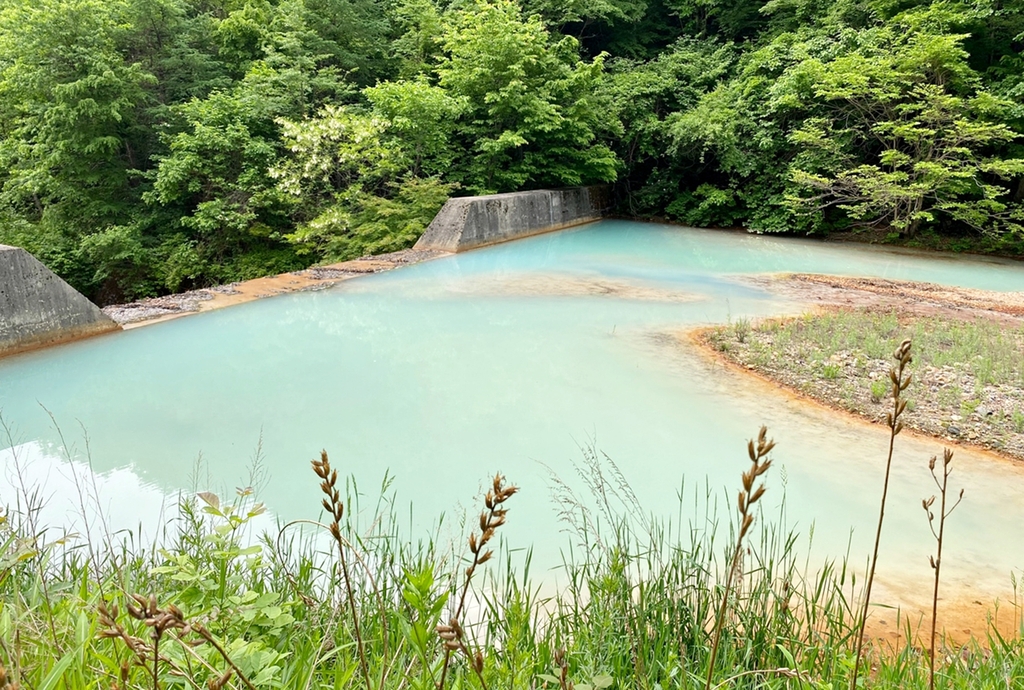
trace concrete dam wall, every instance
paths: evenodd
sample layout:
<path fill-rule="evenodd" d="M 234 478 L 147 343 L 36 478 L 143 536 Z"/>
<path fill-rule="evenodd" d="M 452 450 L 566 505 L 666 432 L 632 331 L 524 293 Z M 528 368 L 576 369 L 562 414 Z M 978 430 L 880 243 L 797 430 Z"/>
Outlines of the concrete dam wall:
<path fill-rule="evenodd" d="M 77 339 L 119 329 L 118 325 L 105 315 L 102 311 L 22 248 L 0 245 L 0 356 Z"/>
<path fill-rule="evenodd" d="M 608 186 L 591 186 L 551 190 L 541 190 L 473 197 L 459 197 L 450 199 L 427 228 L 414 247 L 419 250 L 434 250 L 457 252 L 574 226 L 600 219 L 611 205 L 611 192 Z"/>

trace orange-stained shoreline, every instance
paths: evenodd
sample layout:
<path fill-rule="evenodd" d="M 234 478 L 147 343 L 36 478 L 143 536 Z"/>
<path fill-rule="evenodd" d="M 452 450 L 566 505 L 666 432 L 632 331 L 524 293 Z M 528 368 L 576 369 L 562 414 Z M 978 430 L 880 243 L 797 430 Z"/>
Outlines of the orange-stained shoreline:
<path fill-rule="evenodd" d="M 345 262 L 263 277 L 219 287 L 139 301 L 134 303 L 107 306 L 104 310 L 126 330 L 162 322 L 193 314 L 207 312 L 279 295 L 323 289 L 357 277 L 378 273 L 448 255 L 443 252 L 409 250 L 389 254 L 366 257 Z"/>
<path fill-rule="evenodd" d="M 973 640 L 984 646 L 993 629 L 1010 638 L 1020 636 L 1024 623 L 1024 590 L 1016 601 L 994 597 L 986 601 L 978 599 L 978 594 L 966 596 L 950 592 L 947 586 L 940 593 L 938 612 L 939 629 L 950 645 L 963 645 Z M 899 608 L 872 608 L 867 627 L 869 636 L 881 645 L 899 649 L 909 634 L 913 644 L 921 647 L 928 634 L 931 612 L 931 587 L 900 585 L 887 581 L 878 587 L 878 593 L 872 601 L 885 607 L 885 599 L 901 601 Z M 705 337 L 715 326 L 705 326 L 678 331 L 672 334 L 680 344 L 691 347 L 713 366 L 719 366 L 765 389 L 766 394 L 822 410 L 831 415 L 839 415 L 853 423 L 878 430 L 881 424 L 867 417 L 809 395 L 751 367 L 737 363 L 708 343 Z M 935 441 L 969 449 L 971 453 L 1018 467 L 1023 464 L 1019 459 L 986 448 L 905 428 L 901 433 L 920 440 Z M 1007 580 L 1008 596 L 1010 584 Z"/>

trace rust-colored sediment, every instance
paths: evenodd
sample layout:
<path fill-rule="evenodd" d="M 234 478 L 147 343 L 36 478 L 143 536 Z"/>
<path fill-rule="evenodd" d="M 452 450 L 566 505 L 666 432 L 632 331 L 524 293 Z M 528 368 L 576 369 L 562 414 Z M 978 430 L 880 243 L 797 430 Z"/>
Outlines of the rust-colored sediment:
<path fill-rule="evenodd" d="M 1022 614 L 1020 603 L 1007 600 L 985 600 L 970 596 L 940 595 L 937 616 L 937 634 L 939 641 L 951 646 L 967 644 L 972 641 L 985 645 L 994 630 L 1007 639 L 1013 639 L 1020 635 Z M 899 609 L 873 607 L 866 625 L 866 634 L 883 648 L 900 649 L 909 637 L 913 645 L 926 648 L 931 625 L 931 587 L 912 591 L 885 586 L 880 588 L 879 597 L 872 596 L 873 602 L 885 604 L 887 599 L 897 599 L 902 603 Z"/>
<path fill-rule="evenodd" d="M 1002 635 L 1013 637 L 1020 634 L 1022 617 L 1021 602 L 955 594 L 941 595 L 937 619 L 940 633 L 952 645 L 964 644 L 972 640 L 984 645 L 991 630 L 998 630 Z M 911 638 L 916 645 L 922 646 L 929 633 L 931 610 L 931 586 L 922 589 L 919 583 L 912 586 L 886 582 L 878 586 L 878 596 L 872 598 L 876 603 L 901 602 L 900 608 L 873 608 L 867 623 L 867 634 L 885 648 L 887 644 L 898 649 L 906 640 L 909 626 Z M 748 378 L 756 385 L 763 387 L 766 394 L 842 416 L 850 422 L 878 429 L 878 424 L 869 419 L 800 392 L 756 370 L 735 362 L 708 344 L 703 335 L 714 327 L 704 327 L 678 331 L 672 334 L 679 342 L 691 346 L 712 364 Z M 1006 455 L 987 449 L 925 434 L 905 428 L 900 434 L 923 440 L 941 440 L 942 444 L 969 447 L 970 453 L 1017 465 L 1021 462 Z"/>
<path fill-rule="evenodd" d="M 127 329 L 153 324 L 191 314 L 210 311 L 269 297 L 298 292 L 324 289 L 344 281 L 364 275 L 377 273 L 447 255 L 443 252 L 410 249 L 388 254 L 375 256 L 245 281 L 224 286 L 145 300 L 127 304 L 104 307 L 104 312 Z"/>

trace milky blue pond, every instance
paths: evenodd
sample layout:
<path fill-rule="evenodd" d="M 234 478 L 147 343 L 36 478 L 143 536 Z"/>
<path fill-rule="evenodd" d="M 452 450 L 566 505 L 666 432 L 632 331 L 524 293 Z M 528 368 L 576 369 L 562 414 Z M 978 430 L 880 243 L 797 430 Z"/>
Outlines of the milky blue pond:
<path fill-rule="evenodd" d="M 160 520 L 160 503 L 189 488 L 195 459 L 203 456 L 205 488 L 238 487 L 260 439 L 271 481 L 263 497 L 277 519 L 316 518 L 320 499 L 308 461 L 326 447 L 339 471 L 354 474 L 362 490 L 372 497 L 386 472 L 393 474 L 400 507 L 413 503 L 415 527 L 471 510 L 482 481 L 499 469 L 521 486 L 505 537 L 513 546 L 535 545 L 537 563 L 552 566 L 565 543 L 551 500 L 547 468 L 570 480 L 580 445 L 592 440 L 619 465 L 647 511 L 676 516 L 680 484 L 731 493 L 746 465 L 745 441 L 766 423 L 778 444 L 768 503 L 780 501 L 784 477 L 790 525 L 806 536 L 813 522 L 816 554 L 867 559 L 887 438 L 883 430 L 839 418 L 725 371 L 665 334 L 697 325 L 801 310 L 798 306 L 736 279 L 739 275 L 786 271 L 878 276 L 998 290 L 1024 290 L 1024 265 L 628 222 L 605 221 L 349 281 L 329 290 L 277 297 L 0 360 L 0 407 L 13 439 L 0 438 L 8 483 L 0 486 L 0 501 L 12 503 L 14 455 L 21 457 L 25 481 L 42 485 L 51 520 L 73 519 L 66 479 L 88 452 L 113 523 L 130 526 Z M 963 587 L 1008 588 L 1011 570 L 1024 566 L 1024 472 L 1009 463 L 961 450 L 956 477 L 968 491 L 951 529 L 949 577 Z M 919 500 L 933 492 L 925 465 L 940 444 L 906 438 L 899 446 L 882 558 L 908 579 L 927 583 L 930 542 Z"/>

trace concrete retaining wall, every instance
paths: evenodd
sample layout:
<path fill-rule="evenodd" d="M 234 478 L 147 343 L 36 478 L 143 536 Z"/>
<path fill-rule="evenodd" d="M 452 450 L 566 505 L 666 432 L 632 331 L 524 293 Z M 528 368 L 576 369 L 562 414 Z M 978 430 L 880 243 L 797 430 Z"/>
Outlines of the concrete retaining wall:
<path fill-rule="evenodd" d="M 97 307 L 23 249 L 0 244 L 0 356 L 115 330 L 120 328 Z"/>
<path fill-rule="evenodd" d="M 457 252 L 569 227 L 600 219 L 610 206 L 611 196 L 608 186 L 593 186 L 550 190 L 541 190 L 474 197 L 461 197 L 450 199 L 430 224 L 415 246 L 416 249 Z"/>

